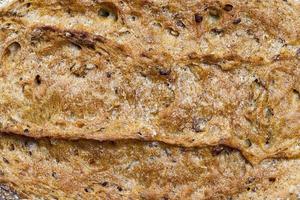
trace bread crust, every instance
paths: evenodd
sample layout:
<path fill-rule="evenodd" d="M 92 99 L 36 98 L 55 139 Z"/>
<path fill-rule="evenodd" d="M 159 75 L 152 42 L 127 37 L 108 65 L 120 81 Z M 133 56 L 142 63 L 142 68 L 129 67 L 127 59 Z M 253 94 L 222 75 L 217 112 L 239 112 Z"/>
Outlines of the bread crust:
<path fill-rule="evenodd" d="M 117 1 L 106 2 L 74 1 L 16 1 L 2 10 L 2 37 L 1 98 L 1 131 L 27 135 L 34 137 L 57 137 L 55 138 L 110 140 L 134 139 L 163 142 L 188 147 L 200 147 L 210 145 L 225 144 L 240 150 L 249 161 L 256 163 L 266 158 L 281 156 L 298 156 L 299 152 L 291 152 L 299 139 L 299 73 L 299 59 L 296 53 L 298 47 L 299 30 L 291 28 L 300 24 L 299 6 L 281 1 L 266 1 L 262 2 L 250 1 L 245 5 L 235 1 L 189 1 L 185 3 L 181 1 L 125 1 L 121 4 Z M 203 20 L 199 23 L 194 18 L 195 13 L 200 13 Z M 100 9 L 106 9 L 108 16 L 99 15 Z M 233 5 L 232 11 L 224 10 L 224 5 Z M 12 48 L 13 44 L 18 45 L 14 53 Z M 275 9 L 278 15 L 271 15 Z M 36 76 L 40 79 L 37 84 Z"/>
<path fill-rule="evenodd" d="M 16 153 L 10 153 L 7 145 L 0 151 L 4 158 L 2 164 L 6 175 L 0 179 L 27 197 L 48 196 L 47 192 L 54 190 L 57 197 L 88 198 L 100 194 L 99 198 L 120 199 L 132 198 L 158 199 L 170 195 L 171 200 L 183 197 L 194 199 L 222 199 L 232 196 L 240 199 L 253 198 L 252 188 L 246 191 L 248 177 L 255 177 L 255 188 L 260 188 L 259 197 L 269 194 L 278 186 L 283 192 L 274 193 L 274 197 L 288 198 L 289 182 L 297 193 L 299 180 L 297 171 L 300 152 L 300 32 L 300 7 L 297 1 L 268 0 L 264 1 L 249 0 L 245 1 L 231 0 L 125 0 L 121 1 L 79 0 L 11 0 L 0 6 L 0 133 L 4 134 L 2 142 L 17 144 Z M 169 167 L 174 165 L 167 154 L 151 162 L 151 153 L 162 155 L 169 148 L 174 149 L 176 159 L 182 162 L 175 164 L 176 173 L 166 176 L 154 173 L 159 168 L 171 174 Z M 62 165 L 55 163 L 56 155 L 36 166 L 39 161 L 47 158 L 51 151 L 63 150 L 83 152 L 79 156 L 66 154 L 61 159 L 70 156 Z M 143 185 L 148 181 L 135 176 L 126 168 L 124 163 L 134 163 L 133 153 L 138 153 L 138 171 L 133 172 L 142 177 L 148 173 L 153 185 Z M 114 185 L 108 188 L 97 185 L 96 192 L 84 192 L 87 187 L 105 174 Z M 18 144 L 29 138 L 38 143 L 37 155 L 26 157 L 26 151 Z M 93 154 L 101 155 L 100 146 L 111 157 L 107 160 L 97 156 L 100 165 L 86 164 Z M 53 170 L 60 169 L 63 179 L 54 181 L 39 177 L 39 173 L 51 174 Z M 193 170 L 181 177 L 181 173 L 196 160 L 203 157 Z M 114 167 L 102 170 L 101 166 L 111 166 L 113 162 L 117 163 L 118 173 L 125 172 L 114 176 Z M 153 142 L 159 146 L 154 151 L 147 148 Z M 11 161 L 24 156 L 25 160 L 20 163 Z M 52 140 L 57 141 L 61 146 L 49 146 Z M 172 182 L 173 178 L 178 181 L 179 189 Z M 124 180 L 135 183 L 135 185 L 125 185 Z M 200 171 L 204 168 L 211 168 L 216 171 Z M 110 145 L 108 141 L 116 141 L 116 147 Z M 80 147 L 81 142 L 92 147 Z M 66 180 L 74 181 L 72 186 L 67 184 Z M 275 174 L 279 181 L 273 184 Z M 24 172 L 27 180 L 20 178 Z M 118 186 L 126 190 L 118 192 Z M 127 160 L 118 155 L 129 156 Z M 8 136 L 3 133 L 17 135 L 21 136 Z M 190 153 L 181 153 L 180 148 Z M 6 161 L 15 163 L 11 167 Z M 85 177 L 94 174 L 90 180 Z M 279 161 L 274 168 L 272 163 Z M 197 173 L 198 179 L 191 175 Z M 193 158 L 193 152 L 199 155 Z M 36 182 L 41 188 L 35 187 Z M 227 172 L 220 173 L 220 169 Z"/>
<path fill-rule="evenodd" d="M 1 150 L 0 155 L 0 182 L 5 184 L 17 191 L 19 198 L 24 199 L 134 199 L 228 199 L 265 199 L 280 198 L 284 199 L 296 197 L 299 193 L 299 160 L 266 160 L 259 164 L 254 166 L 247 162 L 238 151 L 222 146 L 206 148 L 186 148 L 155 142 L 143 142 L 135 140 L 126 140 L 114 142 L 103 142 L 87 140 L 71 141 L 58 139 L 34 139 L 22 136 L 1 134 L 0 141 Z"/>

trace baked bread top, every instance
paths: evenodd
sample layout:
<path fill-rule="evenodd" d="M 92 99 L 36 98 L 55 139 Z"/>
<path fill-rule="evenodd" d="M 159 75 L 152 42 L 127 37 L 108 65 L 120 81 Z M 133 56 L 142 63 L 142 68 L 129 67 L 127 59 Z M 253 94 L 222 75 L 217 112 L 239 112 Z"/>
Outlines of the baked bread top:
<path fill-rule="evenodd" d="M 300 109 L 300 6 L 298 1 L 269 0 L 265 1 L 249 0 L 238 1 L 234 0 L 164 0 L 112 0 L 108 1 L 84 0 L 1 0 L 0 13 L 0 158 L 0 181 L 15 189 L 22 198 L 69 199 L 87 199 L 97 197 L 111 199 L 252 199 L 298 198 L 299 193 Z M 15 196 L 14 191 L 3 194 Z"/>
<path fill-rule="evenodd" d="M 258 200 L 289 199 L 296 200 L 299 195 L 300 188 L 299 184 L 300 180 L 300 159 L 291 160 L 279 159 L 275 160 L 267 159 L 256 165 L 251 165 L 238 151 L 222 146 L 203 148 L 184 148 L 157 142 L 145 142 L 130 140 L 126 140 L 114 142 L 101 142 L 88 140 L 72 141 L 58 139 L 34 139 L 22 136 L 0 134 L 0 182 L 9 186 L 17 192 L 19 198 L 24 199 L 108 199 L 117 200 L 130 199 L 163 200 L 168 199 L 172 200 L 188 199 L 195 200 L 204 199 L 211 200 L 232 199 L 239 200 L 252 199 Z M 6 196 L 10 195 L 11 199 L 17 199 L 14 192 L 9 190 L 5 186 Z"/>
<path fill-rule="evenodd" d="M 240 150 L 250 162 L 257 163 L 266 158 L 280 156 L 292 157 L 299 154 L 298 150 L 300 121 L 299 93 L 300 89 L 299 40 L 300 12 L 298 3 L 291 1 L 207 1 L 117 1 L 113 0 L 108 2 L 81 0 L 58 1 L 54 0 L 12 1 L 1 9 L 1 25 L 0 112 L 0 131 L 21 134 L 33 137 L 80 138 L 102 140 L 133 139 L 164 142 L 189 147 L 200 147 L 211 145 L 224 144 Z"/>

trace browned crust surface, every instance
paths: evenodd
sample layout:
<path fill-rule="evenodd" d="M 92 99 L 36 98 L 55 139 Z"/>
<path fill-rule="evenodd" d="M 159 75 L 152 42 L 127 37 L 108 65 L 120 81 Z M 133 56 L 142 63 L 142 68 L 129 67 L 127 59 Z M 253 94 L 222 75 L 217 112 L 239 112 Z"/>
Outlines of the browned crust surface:
<path fill-rule="evenodd" d="M 16 1 L 2 10 L 1 43 L 2 55 L 0 76 L 1 82 L 0 131 L 28 135 L 32 137 L 81 138 L 103 140 L 135 139 L 157 141 L 189 147 L 200 147 L 210 145 L 225 144 L 240 150 L 254 164 L 266 158 L 279 156 L 292 157 L 299 155 L 299 151 L 294 151 L 299 141 L 299 77 L 300 71 L 297 50 L 299 46 L 299 30 L 295 28 L 300 24 L 299 5 L 280 1 L 249 1 L 245 4 L 237 1 L 165 1 L 113 1 L 104 3 L 91 1 L 60 1 Z M 223 10 L 227 2 L 234 7 L 229 11 Z M 202 16 L 202 22 L 195 22 L 195 14 Z M 101 16 L 103 11 L 108 12 L 108 16 Z M 276 17 L 272 14 L 276 10 Z"/>
<path fill-rule="evenodd" d="M 117 142 L 100 142 L 83 140 L 77 141 L 71 141 L 51 139 L 40 139 L 36 140 L 20 136 L 2 134 L 0 138 L 0 170 L 0 182 L 4 183 L 17 191 L 20 198 L 31 199 L 147 199 L 269 199 L 279 198 L 286 199 L 296 198 L 299 194 L 300 180 L 299 172 L 300 168 L 299 160 L 266 160 L 258 165 L 252 166 L 244 159 L 238 151 L 222 146 L 211 148 L 185 148 L 154 142 L 143 142 L 131 140 L 125 140 Z"/>
<path fill-rule="evenodd" d="M 90 0 L 13 0 L 0 8 L 0 132 L 17 134 L 22 136 L 4 136 L 3 142 L 10 140 L 18 144 L 30 136 L 39 145 L 37 158 L 31 156 L 22 163 L 4 168 L 9 175 L 1 179 L 30 197 L 46 195 L 50 190 L 55 190 L 55 196 L 65 198 L 67 193 L 76 198 L 96 196 L 113 199 L 128 198 L 163 198 L 166 193 L 172 200 L 180 197 L 193 198 L 221 198 L 237 194 L 240 199 L 254 197 L 250 191 L 244 193 L 246 186 L 239 183 L 254 175 L 258 181 L 255 187 L 262 188 L 259 197 L 276 190 L 270 185 L 271 189 L 264 187 L 266 178 L 272 172 L 282 174 L 282 192 L 275 193 L 273 197 L 289 194 L 290 188 L 283 183 L 292 183 L 297 193 L 299 181 L 296 172 L 300 150 L 300 28 L 300 7 L 297 1 L 269 0 L 265 1 L 209 0 L 169 0 L 165 1 L 155 0 L 94 1 Z M 66 161 L 66 168 L 55 168 L 54 158 L 47 164 L 42 162 L 36 173 L 50 173 L 54 168 L 61 171 L 65 180 L 50 181 L 33 173 L 34 163 L 46 158 L 50 151 L 70 149 L 86 152 L 89 157 L 94 153 L 99 156 L 100 146 L 111 158 L 107 160 L 96 159 L 100 164 L 84 173 L 84 156 L 71 155 Z M 173 168 L 179 171 L 162 176 L 152 172 L 159 168 L 169 173 L 171 162 L 166 157 L 160 158 L 148 170 L 143 167 L 153 164 L 148 159 L 153 152 L 146 147 L 153 142 L 159 146 L 154 153 L 161 155 L 167 147 L 174 149 L 176 159 L 184 159 Z M 97 178 L 103 178 L 104 173 L 115 186 L 121 185 L 122 191 L 106 196 L 114 191 L 111 187 L 93 189 L 99 193 L 82 192 L 88 185 L 93 184 Z M 134 176 L 124 166 L 135 161 L 132 157 L 118 157 L 141 151 L 146 154 L 138 158 L 140 171 L 135 172 L 140 176 L 149 175 L 152 185 L 143 185 L 145 180 Z M 207 159 L 207 163 L 199 163 L 181 179 L 179 174 L 192 164 L 188 154 L 183 157 L 180 148 L 197 152 L 197 158 Z M 224 157 L 211 153 L 212 148 L 219 148 L 223 145 L 234 150 Z M 114 178 L 114 168 L 101 169 L 102 165 L 110 166 L 117 161 L 118 173 Z M 229 176 L 219 173 L 219 164 L 229 168 Z M 45 145 L 52 140 L 58 140 L 62 147 Z M 203 168 L 216 168 L 218 172 L 196 171 Z M 271 158 L 280 158 L 273 171 Z M 25 150 L 17 145 L 18 154 L 23 155 Z M 94 173 L 96 177 L 85 179 L 88 173 Z M 178 187 L 172 183 L 173 178 L 179 179 Z M 110 146 L 107 141 L 116 141 L 116 147 Z M 81 142 L 88 143 L 92 147 L 81 147 Z M 74 185 L 69 185 L 64 181 L 73 179 Z M 23 172 L 28 180 L 19 180 Z M 77 171 L 85 176 L 73 177 Z M 81 140 L 74 143 L 67 140 Z M 9 153 L 12 159 L 17 155 Z M 287 167 L 282 172 L 279 167 Z M 42 187 L 34 187 L 35 182 Z M 23 186 L 22 181 L 29 181 Z M 191 177 L 196 173 L 198 177 Z"/>

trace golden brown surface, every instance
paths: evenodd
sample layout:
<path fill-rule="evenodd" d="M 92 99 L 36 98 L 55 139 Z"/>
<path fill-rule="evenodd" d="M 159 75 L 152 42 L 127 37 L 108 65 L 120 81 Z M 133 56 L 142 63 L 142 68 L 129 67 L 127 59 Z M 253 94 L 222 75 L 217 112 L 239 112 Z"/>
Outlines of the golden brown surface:
<path fill-rule="evenodd" d="M 10 160 L 16 156 L 24 159 L 21 164 L 15 163 L 4 168 L 6 174 L 3 179 L 19 191 L 32 197 L 46 195 L 51 189 L 57 197 L 98 194 L 111 199 L 142 198 L 158 199 L 167 194 L 171 200 L 181 197 L 194 199 L 225 198 L 235 194 L 239 199 L 261 197 L 276 191 L 272 184 L 263 182 L 274 172 L 282 182 L 274 197 L 288 195 L 290 188 L 295 188 L 295 196 L 299 190 L 298 168 L 300 149 L 300 3 L 295 0 L 268 0 L 264 1 L 250 0 L 165 0 L 119 0 L 101 1 L 93 0 L 13 0 L 1 2 L 0 10 L 0 131 L 24 136 L 5 136 L 1 142 L 11 141 L 17 145 L 16 154 L 7 152 Z M 38 143 L 37 155 L 25 156 L 25 150 L 19 144 L 28 137 Z M 246 191 L 245 181 L 250 176 L 257 176 L 256 188 L 262 188 L 254 194 Z M 173 164 L 168 155 L 151 160 L 151 155 L 162 155 L 167 147 L 173 149 L 175 158 L 181 162 Z M 236 149 L 225 155 L 211 155 L 212 148 L 220 148 L 221 144 Z M 85 188 L 107 177 L 112 186 L 107 187 L 98 186 L 91 191 L 83 192 Z M 63 179 L 54 180 L 34 174 L 51 174 L 54 169 L 61 172 Z M 132 172 L 125 167 L 136 161 L 138 166 Z M 55 164 L 55 155 L 65 160 L 64 164 Z M 152 141 L 159 146 L 153 150 L 148 148 Z M 87 160 L 94 156 L 96 164 L 89 164 Z M 85 153 L 78 155 L 67 153 L 74 150 Z M 279 158 L 274 165 L 271 158 Z M 61 145 L 50 145 L 52 140 Z M 114 191 L 119 185 L 123 191 Z M 109 144 L 108 140 L 115 141 L 115 145 Z M 5 146 L 0 153 L 8 151 Z M 69 139 L 80 139 L 70 143 Z M 19 179 L 24 174 L 27 179 Z M 156 173 L 160 170 L 166 173 Z"/>
<path fill-rule="evenodd" d="M 100 142 L 83 140 L 75 142 L 51 139 L 42 139 L 36 140 L 20 136 L 2 135 L 0 142 L 0 162 L 1 172 L 0 181 L 5 183 L 17 190 L 21 198 L 33 199 L 42 197 L 46 199 L 123 199 L 231 199 L 248 199 L 252 197 L 259 200 L 272 195 L 283 198 L 299 196 L 300 178 L 299 172 L 300 168 L 300 160 L 266 160 L 255 166 L 251 166 L 237 151 L 224 147 L 205 148 L 201 149 L 177 147 L 156 142 L 125 141 L 115 142 Z M 237 192 L 240 196 L 238 198 L 234 196 Z"/>
<path fill-rule="evenodd" d="M 1 132 L 10 132 L 37 137 L 47 136 L 69 138 L 87 138 L 101 140 L 124 139 L 132 138 L 142 140 L 162 141 L 166 143 L 197 147 L 222 143 L 240 149 L 243 155 L 254 164 L 268 157 L 285 156 L 289 157 L 298 156 L 300 119 L 299 103 L 300 79 L 299 56 L 297 52 L 299 45 L 299 35 L 300 15 L 299 5 L 281 1 L 249 1 L 242 3 L 231 1 L 232 11 L 224 7 L 229 1 L 112 1 L 104 3 L 92 1 L 47 1 L 16 1 L 2 8 L 1 27 L 1 46 L 2 52 L 0 77 L 1 85 L 0 107 L 1 115 L 0 122 Z M 194 18 L 200 15 L 202 20 Z"/>

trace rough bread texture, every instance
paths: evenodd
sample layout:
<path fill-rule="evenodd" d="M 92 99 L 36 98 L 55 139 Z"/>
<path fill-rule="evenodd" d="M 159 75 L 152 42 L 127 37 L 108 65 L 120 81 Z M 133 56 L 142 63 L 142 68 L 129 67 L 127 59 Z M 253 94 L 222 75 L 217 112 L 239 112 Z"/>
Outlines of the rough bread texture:
<path fill-rule="evenodd" d="M 292 157 L 299 155 L 300 105 L 299 94 L 300 88 L 299 47 L 300 27 L 300 9 L 298 4 L 280 0 L 272 1 L 182 1 L 113 1 L 107 2 L 71 0 L 67 1 L 13 1 L 1 10 L 1 69 L 0 73 L 1 103 L 0 132 L 10 132 L 35 137 L 83 138 L 100 140 L 131 139 L 158 141 L 189 147 L 201 147 L 209 145 L 225 144 L 239 149 L 250 162 L 257 163 L 265 158 L 280 156 Z"/>
<path fill-rule="evenodd" d="M 238 151 L 221 146 L 206 148 L 185 148 L 154 142 L 129 141 L 107 142 L 88 141 L 84 140 L 78 141 L 70 141 L 51 139 L 31 139 L 23 136 L 7 135 L 2 134 L 0 142 L 0 152 L 1 182 L 5 183 L 18 191 L 20 198 L 33 199 L 158 199 L 247 199 L 281 198 L 285 199 L 300 196 L 300 164 L 299 160 L 266 160 L 258 165 L 253 166 L 244 159 Z"/>
<path fill-rule="evenodd" d="M 19 200 L 20 198 L 11 188 L 5 185 L 0 185 L 0 199 L 3 200 Z"/>
<path fill-rule="evenodd" d="M 86 0 L 12 0 L 2 1 L 0 12 L 0 132 L 20 135 L 3 135 L 2 143 L 3 165 L 3 181 L 26 197 L 64 198 L 157 199 L 163 198 L 178 199 L 225 199 L 230 197 L 239 199 L 273 197 L 289 198 L 290 190 L 296 199 L 299 185 L 300 124 L 300 3 L 295 0 L 268 0 L 264 1 L 250 0 L 112 0 L 108 1 Z M 34 150 L 28 152 L 21 144 L 28 140 L 32 141 Z M 249 178 L 255 189 L 246 185 Z M 6 143 L 14 144 L 11 152 Z M 154 142 L 155 148 L 149 148 Z"/>

